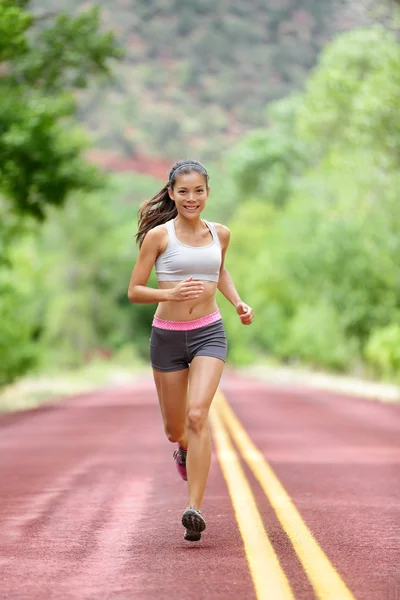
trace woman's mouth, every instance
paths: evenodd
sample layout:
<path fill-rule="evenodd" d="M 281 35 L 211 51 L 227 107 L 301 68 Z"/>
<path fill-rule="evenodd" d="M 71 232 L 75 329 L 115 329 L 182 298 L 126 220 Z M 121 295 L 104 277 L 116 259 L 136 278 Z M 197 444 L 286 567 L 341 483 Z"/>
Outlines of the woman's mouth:
<path fill-rule="evenodd" d="M 194 212 L 200 207 L 198 206 L 184 206 L 184 209 L 190 212 Z"/>

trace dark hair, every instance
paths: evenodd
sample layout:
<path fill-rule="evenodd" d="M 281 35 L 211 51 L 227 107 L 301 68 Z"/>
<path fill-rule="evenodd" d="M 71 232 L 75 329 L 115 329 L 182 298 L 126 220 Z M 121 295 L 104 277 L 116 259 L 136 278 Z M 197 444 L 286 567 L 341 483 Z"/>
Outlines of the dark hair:
<path fill-rule="evenodd" d="M 209 177 L 205 168 L 200 162 L 193 160 L 182 160 L 175 163 L 171 169 L 169 175 L 169 182 L 150 200 L 145 201 L 140 207 L 138 213 L 138 231 L 136 235 L 136 242 L 141 246 L 145 236 L 149 231 L 158 225 L 162 224 L 177 216 L 177 211 L 175 203 L 169 196 L 168 188 L 173 188 L 176 182 L 176 175 L 187 174 L 194 171 L 201 173 L 205 178 L 207 187 L 208 187 Z"/>

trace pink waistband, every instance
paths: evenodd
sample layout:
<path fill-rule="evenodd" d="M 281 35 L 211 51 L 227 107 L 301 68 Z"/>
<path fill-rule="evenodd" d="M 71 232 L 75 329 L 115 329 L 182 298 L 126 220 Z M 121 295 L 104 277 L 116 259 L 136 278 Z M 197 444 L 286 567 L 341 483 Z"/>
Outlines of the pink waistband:
<path fill-rule="evenodd" d="M 157 318 L 159 317 L 154 316 L 152 325 L 155 327 L 168 330 L 179 331 L 186 331 L 196 329 L 213 323 L 222 319 L 219 309 L 213 313 L 197 319 L 189 321 L 170 321 Z"/>

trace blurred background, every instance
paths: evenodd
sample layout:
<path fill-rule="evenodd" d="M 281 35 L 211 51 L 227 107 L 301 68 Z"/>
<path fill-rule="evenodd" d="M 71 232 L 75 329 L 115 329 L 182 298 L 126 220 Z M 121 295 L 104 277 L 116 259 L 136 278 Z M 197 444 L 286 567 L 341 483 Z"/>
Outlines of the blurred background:
<path fill-rule="evenodd" d="M 170 166 L 181 157 L 204 161 L 210 173 L 212 190 L 204 217 L 228 225 L 233 233 L 226 264 L 243 299 L 256 309 L 255 325 L 246 329 L 223 297 L 218 297 L 229 340 L 229 362 L 233 367 L 274 362 L 397 382 L 400 364 L 400 85 L 399 8 L 396 2 L 309 0 L 116 0 L 112 3 L 71 0 L 0 0 L 0 390 L 0 409 L 17 407 L 23 395 L 21 386 L 6 403 L 4 393 L 24 381 L 30 398 L 48 397 L 52 381 L 58 394 L 65 389 L 59 382 L 100 382 L 111 373 L 134 372 L 148 366 L 148 339 L 155 306 L 131 305 L 126 297 L 129 279 L 138 251 L 135 241 L 137 207 L 165 184 Z M 38 380 L 47 381 L 47 387 L 34 386 Z"/>

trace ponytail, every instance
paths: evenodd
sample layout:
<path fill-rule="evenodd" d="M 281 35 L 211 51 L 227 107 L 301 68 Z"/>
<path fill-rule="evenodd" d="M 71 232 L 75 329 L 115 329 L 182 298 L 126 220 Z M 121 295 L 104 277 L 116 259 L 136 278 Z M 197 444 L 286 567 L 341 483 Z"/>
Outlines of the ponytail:
<path fill-rule="evenodd" d="M 168 192 L 168 188 L 173 188 L 176 180 L 176 173 L 185 174 L 196 171 L 204 175 L 207 187 L 209 182 L 209 177 L 205 168 L 200 162 L 193 160 L 182 160 L 175 163 L 169 174 L 169 181 L 156 196 L 142 204 L 138 212 L 138 231 L 136 235 L 136 242 L 141 246 L 145 236 L 150 230 L 159 225 L 163 224 L 176 217 L 178 213 L 175 203 L 170 197 Z"/>
<path fill-rule="evenodd" d="M 138 212 L 138 231 L 136 235 L 136 242 L 139 243 L 139 247 L 142 245 L 145 235 L 152 229 L 158 225 L 165 223 L 171 219 L 175 218 L 178 215 L 175 203 L 169 196 L 168 191 L 169 184 L 166 184 L 152 199 L 144 202 L 141 206 Z"/>

